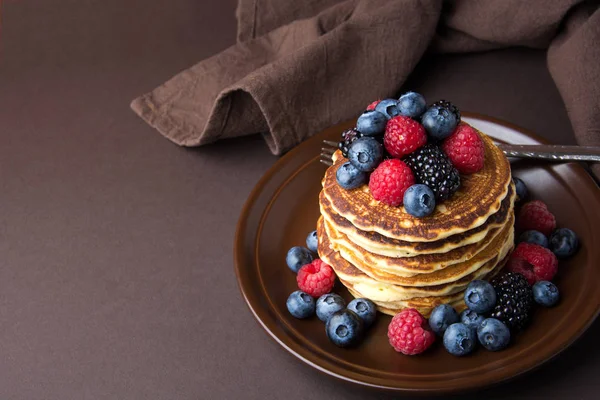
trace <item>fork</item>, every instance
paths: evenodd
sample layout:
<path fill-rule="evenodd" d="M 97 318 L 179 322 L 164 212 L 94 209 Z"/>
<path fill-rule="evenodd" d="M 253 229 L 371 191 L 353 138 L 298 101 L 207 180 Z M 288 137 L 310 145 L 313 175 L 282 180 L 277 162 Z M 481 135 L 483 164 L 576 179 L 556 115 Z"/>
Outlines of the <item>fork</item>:
<path fill-rule="evenodd" d="M 536 159 L 554 162 L 581 161 L 600 162 L 600 146 L 578 146 L 556 145 L 517 145 L 500 143 L 496 143 L 498 147 L 502 150 L 507 157 L 518 158 Z M 329 166 L 333 165 L 332 158 L 333 154 L 337 149 L 338 143 L 333 141 L 323 140 L 324 147 L 321 147 L 320 162 Z"/>

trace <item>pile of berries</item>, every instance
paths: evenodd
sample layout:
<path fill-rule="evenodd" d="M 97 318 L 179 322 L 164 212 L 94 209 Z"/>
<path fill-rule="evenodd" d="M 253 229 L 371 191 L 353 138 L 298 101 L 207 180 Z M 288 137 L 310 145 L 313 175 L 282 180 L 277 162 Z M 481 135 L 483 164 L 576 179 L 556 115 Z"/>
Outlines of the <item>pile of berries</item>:
<path fill-rule="evenodd" d="M 511 336 L 526 328 L 531 319 L 535 304 L 546 307 L 551 307 L 557 304 L 560 296 L 557 286 L 551 282 L 558 270 L 558 260 L 567 258 L 575 254 L 579 246 L 579 239 L 572 230 L 565 228 L 556 229 L 556 221 L 546 204 L 540 201 L 525 202 L 529 196 L 529 191 L 522 179 L 514 178 L 518 200 L 522 204 L 518 215 L 517 226 L 522 232 L 517 241 L 517 246 L 508 260 L 505 272 L 491 281 L 477 280 L 471 281 L 464 293 L 464 299 L 467 309 L 458 314 L 452 306 L 447 304 L 440 305 L 433 309 L 428 321 L 413 309 L 405 310 L 394 317 L 388 329 L 389 342 L 396 350 L 405 354 L 417 354 L 427 349 L 435 340 L 436 335 L 443 338 L 443 345 L 450 354 L 461 356 L 471 353 L 479 344 L 490 351 L 502 350 L 510 344 Z M 405 339 L 409 333 L 411 340 Z"/>
<path fill-rule="evenodd" d="M 343 132 L 338 146 L 348 161 L 339 167 L 336 174 L 338 184 L 345 189 L 351 190 L 368 183 L 370 192 L 375 199 L 391 206 L 404 205 L 406 212 L 416 217 L 426 217 L 434 211 L 436 203 L 450 198 L 460 187 L 460 174 L 472 174 L 482 169 L 484 164 L 484 145 L 477 131 L 468 125 L 460 122 L 461 117 L 458 108 L 450 102 L 442 100 L 434 103 L 428 107 L 422 95 L 414 92 L 407 92 L 398 99 L 388 99 L 372 102 L 357 120 L 355 128 Z"/>
<path fill-rule="evenodd" d="M 291 315 L 299 319 L 304 319 L 316 315 L 325 325 L 326 333 L 331 342 L 340 347 L 351 347 L 357 345 L 363 339 L 365 332 L 375 321 L 377 314 L 376 306 L 373 302 L 365 298 L 356 298 L 348 303 L 339 295 L 332 292 L 335 282 L 335 273 L 330 266 L 318 258 L 314 258 L 312 254 L 318 251 L 318 241 L 317 232 L 313 231 L 307 236 L 306 247 L 295 246 L 290 249 L 286 256 L 286 262 L 291 271 L 297 273 L 296 280 L 299 289 L 290 294 L 286 303 L 287 308 Z"/>
<path fill-rule="evenodd" d="M 465 291 L 464 300 L 468 308 L 459 314 L 450 304 L 443 304 L 433 308 L 428 322 L 414 309 L 404 310 L 393 318 L 388 329 L 388 337 L 395 350 L 408 355 L 419 354 L 432 345 L 436 336 L 442 337 L 443 345 L 451 355 L 462 356 L 472 353 L 479 344 L 489 351 L 498 351 L 508 347 L 512 335 L 524 328 L 530 320 L 534 302 L 549 308 L 557 303 L 559 295 L 557 287 L 549 281 L 539 281 L 532 288 L 520 273 L 507 272 L 492 281 L 475 280 L 470 283 Z M 407 331 L 412 333 L 412 341 L 402 340 Z M 409 328 L 405 327 L 409 323 Z"/>
<path fill-rule="evenodd" d="M 531 285 L 540 280 L 552 280 L 557 272 L 559 259 L 566 259 L 575 254 L 579 247 L 579 239 L 576 233 L 567 228 L 557 228 L 556 218 L 550 211 L 545 203 L 539 200 L 528 201 L 529 191 L 524 182 L 518 178 L 513 178 L 517 191 L 518 200 L 521 204 L 517 216 L 516 228 L 520 233 L 517 239 L 517 245 L 507 264 L 507 270 L 522 274 Z"/>

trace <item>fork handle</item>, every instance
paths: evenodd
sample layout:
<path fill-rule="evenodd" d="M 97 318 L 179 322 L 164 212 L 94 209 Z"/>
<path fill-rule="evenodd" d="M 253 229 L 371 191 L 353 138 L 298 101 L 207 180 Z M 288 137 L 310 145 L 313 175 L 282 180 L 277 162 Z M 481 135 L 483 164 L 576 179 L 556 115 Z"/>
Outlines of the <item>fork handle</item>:
<path fill-rule="evenodd" d="M 583 161 L 600 162 L 600 147 L 596 146 L 577 146 L 555 145 L 520 145 L 500 144 L 499 148 L 509 157 L 541 159 L 552 161 Z"/>

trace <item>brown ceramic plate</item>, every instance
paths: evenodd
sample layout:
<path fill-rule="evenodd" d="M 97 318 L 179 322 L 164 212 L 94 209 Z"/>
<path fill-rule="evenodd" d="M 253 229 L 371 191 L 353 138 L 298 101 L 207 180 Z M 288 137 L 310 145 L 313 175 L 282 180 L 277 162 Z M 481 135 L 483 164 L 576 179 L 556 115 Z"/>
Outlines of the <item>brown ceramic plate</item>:
<path fill-rule="evenodd" d="M 516 337 L 508 349 L 495 353 L 479 348 L 471 356 L 456 358 L 447 353 L 439 341 L 423 355 L 409 357 L 396 353 L 388 343 L 386 333 L 390 317 L 381 314 L 361 345 L 354 349 L 341 349 L 330 343 L 326 336 L 323 323 L 315 317 L 307 320 L 296 320 L 286 310 L 286 299 L 291 292 L 297 289 L 295 276 L 285 265 L 286 250 L 295 245 L 304 245 L 307 234 L 314 229 L 319 214 L 318 199 L 321 178 L 326 168 L 318 162 L 322 139 L 337 140 L 341 131 L 351 126 L 348 122 L 332 128 L 310 139 L 280 159 L 261 179 L 247 201 L 239 221 L 235 242 L 235 268 L 241 291 L 253 314 L 268 334 L 285 349 L 304 362 L 325 373 L 348 382 L 382 389 L 426 393 L 452 392 L 482 387 L 507 380 L 539 366 L 564 350 L 582 334 L 598 314 L 600 307 L 600 267 L 600 191 L 590 176 L 576 164 L 552 165 L 546 163 L 517 161 L 513 163 L 513 173 L 527 183 L 534 198 L 544 200 L 555 214 L 559 226 L 571 228 L 579 234 L 583 245 L 575 257 L 559 263 L 559 273 L 555 281 L 561 291 L 562 299 L 556 308 L 536 310 L 533 322 L 527 330 Z M 465 113 L 463 119 L 500 141 L 528 144 L 541 143 L 541 139 L 521 128 L 487 117 Z M 334 289 L 348 300 L 352 297 L 340 285 Z"/>

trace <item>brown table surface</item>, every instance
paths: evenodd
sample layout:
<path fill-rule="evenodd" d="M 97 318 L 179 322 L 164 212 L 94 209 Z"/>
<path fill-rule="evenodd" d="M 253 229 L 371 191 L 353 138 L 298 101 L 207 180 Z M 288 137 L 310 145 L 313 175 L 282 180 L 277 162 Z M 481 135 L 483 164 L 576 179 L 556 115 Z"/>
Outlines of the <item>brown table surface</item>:
<path fill-rule="evenodd" d="M 177 72 L 235 43 L 235 0 L 217 1 L 175 0 L 99 0 L 25 1 L 5 0 L 2 9 L 0 79 L 0 399 L 351 399 L 380 398 L 377 394 L 333 380 L 296 360 L 271 340 L 256 323 L 241 298 L 233 272 L 232 247 L 236 223 L 244 201 L 257 180 L 276 161 L 259 136 L 233 140 L 195 150 L 179 148 L 157 134 L 129 109 L 130 99 L 153 88 Z M 464 109 L 487 114 L 524 126 L 556 142 L 573 143 L 572 132 L 560 98 L 545 67 L 545 52 L 521 49 L 432 59 L 423 62 L 409 85 L 429 98 L 449 97 Z M 473 398 L 597 398 L 594 394 L 600 387 L 600 348 L 596 345 L 600 330 L 598 321 L 573 347 L 538 371 L 489 391 L 477 393 Z"/>

